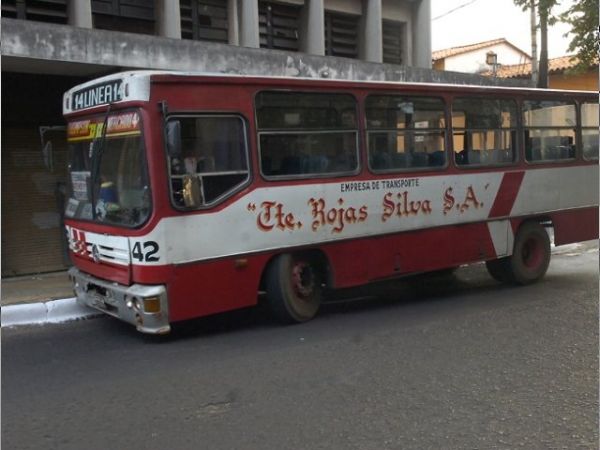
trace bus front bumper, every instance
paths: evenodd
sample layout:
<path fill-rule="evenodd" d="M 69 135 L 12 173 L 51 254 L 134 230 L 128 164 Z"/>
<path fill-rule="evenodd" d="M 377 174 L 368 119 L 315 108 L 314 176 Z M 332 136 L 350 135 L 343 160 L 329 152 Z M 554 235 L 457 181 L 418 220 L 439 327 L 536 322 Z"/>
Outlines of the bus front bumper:
<path fill-rule="evenodd" d="M 141 285 L 137 284 L 126 286 L 100 279 L 83 272 L 73 266 L 69 271 L 69 276 L 73 283 L 74 292 L 79 304 L 93 308 L 124 321 L 135 325 L 138 331 L 151 334 L 165 334 L 170 332 L 167 292 L 164 285 Z"/>

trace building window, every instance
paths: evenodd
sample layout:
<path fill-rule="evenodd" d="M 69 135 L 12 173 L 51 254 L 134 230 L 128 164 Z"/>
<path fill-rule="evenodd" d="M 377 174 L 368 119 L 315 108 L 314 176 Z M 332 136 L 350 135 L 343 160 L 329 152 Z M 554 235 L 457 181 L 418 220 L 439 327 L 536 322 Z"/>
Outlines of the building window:
<path fill-rule="evenodd" d="M 286 5 L 269 2 L 259 2 L 260 47 L 263 48 L 277 49 L 289 51 L 298 51 L 299 45 L 299 25 L 300 7 L 292 5 Z"/>
<path fill-rule="evenodd" d="M 358 27 L 359 17 L 351 15 L 334 13 L 325 11 L 325 54 L 329 56 L 335 56 L 351 58 L 358 58 Z"/>
<path fill-rule="evenodd" d="M 181 22 L 181 30 L 182 38 L 186 39 L 210 41 L 224 43 L 228 43 L 228 12 L 226 0 L 180 0 Z"/>
<path fill-rule="evenodd" d="M 153 1 L 128 0 L 92 0 L 91 4 L 92 10 L 94 28 L 116 31 L 130 32 L 144 34 L 155 34 L 155 9 Z"/>
<path fill-rule="evenodd" d="M 405 23 L 385 20 L 382 23 L 383 58 L 383 63 L 396 64 L 405 64 L 404 55 L 405 27 Z"/>
<path fill-rule="evenodd" d="M 63 24 L 67 24 L 67 0 L 12 0 L 2 0 L 1 12 L 2 17 L 6 17 L 11 18 Z"/>

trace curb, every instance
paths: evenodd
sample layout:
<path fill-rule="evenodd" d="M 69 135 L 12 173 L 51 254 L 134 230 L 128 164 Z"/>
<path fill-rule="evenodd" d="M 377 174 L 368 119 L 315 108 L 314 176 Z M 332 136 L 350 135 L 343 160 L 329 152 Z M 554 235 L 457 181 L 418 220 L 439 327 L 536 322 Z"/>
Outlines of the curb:
<path fill-rule="evenodd" d="M 71 298 L 42 302 L 27 304 L 8 305 L 1 308 L 1 328 L 12 327 L 20 325 L 28 325 L 52 323 L 60 323 L 68 321 L 89 318 L 102 315 L 102 313 L 90 308 L 79 305 L 74 298 Z"/>

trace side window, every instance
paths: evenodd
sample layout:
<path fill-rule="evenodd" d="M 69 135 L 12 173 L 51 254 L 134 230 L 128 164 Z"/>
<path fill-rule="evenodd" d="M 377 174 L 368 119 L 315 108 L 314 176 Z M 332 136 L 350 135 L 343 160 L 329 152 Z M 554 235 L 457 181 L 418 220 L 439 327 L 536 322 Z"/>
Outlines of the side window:
<path fill-rule="evenodd" d="M 445 144 L 446 140 L 444 102 L 437 98 L 382 95 L 371 95 L 366 100 L 366 114 L 369 168 L 374 172 L 407 170 L 415 168 L 442 167 L 446 164 Z"/>
<path fill-rule="evenodd" d="M 516 102 L 509 100 L 493 99 L 470 97 L 454 99 L 452 106 L 452 121 L 454 152 L 455 163 L 460 166 L 492 166 L 512 163 L 516 160 L 517 112 Z"/>
<path fill-rule="evenodd" d="M 256 98 L 256 109 L 261 173 L 268 178 L 304 178 L 353 173 L 358 169 L 358 139 L 355 98 L 350 95 L 291 92 L 259 92 Z"/>
<path fill-rule="evenodd" d="M 584 159 L 589 160 L 598 160 L 599 152 L 599 107 L 598 103 L 583 103 L 581 106 L 582 132 L 582 146 Z"/>
<path fill-rule="evenodd" d="M 169 122 L 179 121 L 178 154 L 169 156 L 172 199 L 175 206 L 193 208 L 207 206 L 230 193 L 245 183 L 249 178 L 245 125 L 242 119 L 236 116 L 210 116 L 182 116 L 169 118 Z"/>
<path fill-rule="evenodd" d="M 526 160 L 530 162 L 555 161 L 575 158 L 576 117 L 574 104 L 560 101 L 525 100 L 523 104 L 523 122 L 525 137 L 525 152 Z"/>

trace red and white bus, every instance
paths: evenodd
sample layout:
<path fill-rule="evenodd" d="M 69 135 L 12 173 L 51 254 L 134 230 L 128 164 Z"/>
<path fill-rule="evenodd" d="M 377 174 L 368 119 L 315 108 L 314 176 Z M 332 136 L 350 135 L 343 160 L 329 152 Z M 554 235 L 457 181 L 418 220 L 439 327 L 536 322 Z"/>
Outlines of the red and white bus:
<path fill-rule="evenodd" d="M 173 73 L 141 71 L 111 75 L 75 87 L 63 96 L 70 151 L 70 193 L 64 219 L 74 266 L 70 271 L 78 301 L 135 325 L 143 333 L 167 333 L 174 322 L 254 305 L 262 291 L 275 316 L 287 322 L 303 322 L 316 316 L 325 289 L 344 288 L 392 278 L 485 261 L 493 278 L 524 285 L 544 276 L 550 259 L 549 227 L 553 228 L 556 245 L 598 238 L 598 93 L 511 88 Z"/>

